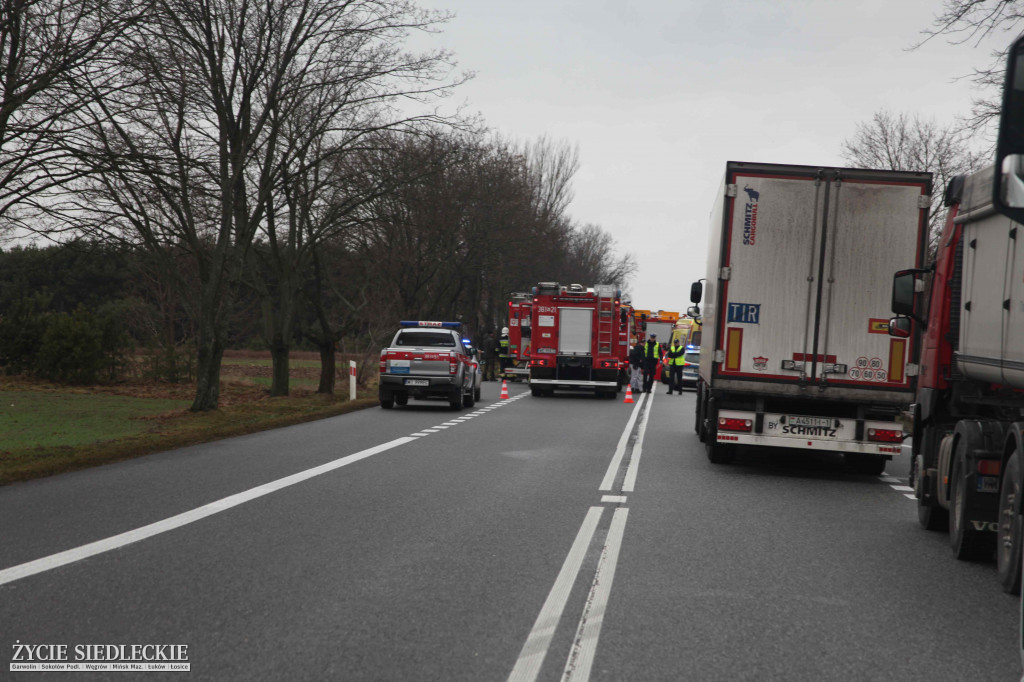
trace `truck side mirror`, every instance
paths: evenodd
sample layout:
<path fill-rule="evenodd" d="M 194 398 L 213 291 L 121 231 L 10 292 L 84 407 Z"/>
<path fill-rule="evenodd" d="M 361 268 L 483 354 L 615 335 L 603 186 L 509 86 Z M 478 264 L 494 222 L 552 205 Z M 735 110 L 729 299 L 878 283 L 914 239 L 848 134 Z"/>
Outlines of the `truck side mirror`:
<path fill-rule="evenodd" d="M 913 316 L 915 311 L 914 305 L 915 299 L 916 270 L 904 270 L 895 273 L 893 280 L 891 307 L 893 313 L 900 316 Z"/>
<path fill-rule="evenodd" d="M 701 303 L 702 297 L 702 284 L 698 281 L 692 283 L 690 295 L 692 303 L 697 304 Z"/>
<path fill-rule="evenodd" d="M 888 327 L 888 333 L 891 337 L 900 338 L 910 338 L 912 330 L 912 320 L 908 317 L 896 317 L 890 319 Z"/>
<path fill-rule="evenodd" d="M 688 308 L 687 311 L 687 315 L 692 318 L 699 320 L 701 316 L 700 307 L 696 305 Z"/>
<path fill-rule="evenodd" d="M 993 185 L 993 206 L 1002 214 L 1019 223 L 1024 223 L 1024 37 L 1017 39 L 1009 49 L 996 149 L 995 178 Z"/>

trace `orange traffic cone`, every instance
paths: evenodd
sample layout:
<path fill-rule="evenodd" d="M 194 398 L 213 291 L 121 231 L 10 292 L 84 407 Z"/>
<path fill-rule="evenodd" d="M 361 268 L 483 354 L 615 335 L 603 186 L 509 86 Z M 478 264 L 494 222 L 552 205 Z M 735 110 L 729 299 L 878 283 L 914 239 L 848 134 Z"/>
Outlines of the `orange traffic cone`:
<path fill-rule="evenodd" d="M 625 395 L 624 403 L 634 403 L 631 389 L 631 385 L 627 385 L 627 391 Z"/>
<path fill-rule="evenodd" d="M 509 397 L 507 382 L 503 379 L 501 392 L 500 399 L 508 399 Z"/>

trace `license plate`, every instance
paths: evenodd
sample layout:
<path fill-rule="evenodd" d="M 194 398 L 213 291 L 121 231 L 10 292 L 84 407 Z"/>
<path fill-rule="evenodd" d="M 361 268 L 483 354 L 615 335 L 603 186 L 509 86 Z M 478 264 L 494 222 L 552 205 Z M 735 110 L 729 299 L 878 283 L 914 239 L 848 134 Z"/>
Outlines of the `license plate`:
<path fill-rule="evenodd" d="M 834 420 L 830 418 L 826 418 L 802 416 L 793 416 L 791 415 L 786 417 L 786 424 L 793 426 L 815 427 L 832 428 Z"/>
<path fill-rule="evenodd" d="M 410 374 L 410 368 L 408 367 L 391 366 L 390 371 L 393 374 Z"/>
<path fill-rule="evenodd" d="M 406 379 L 404 383 L 407 386 L 429 386 L 429 379 Z"/>

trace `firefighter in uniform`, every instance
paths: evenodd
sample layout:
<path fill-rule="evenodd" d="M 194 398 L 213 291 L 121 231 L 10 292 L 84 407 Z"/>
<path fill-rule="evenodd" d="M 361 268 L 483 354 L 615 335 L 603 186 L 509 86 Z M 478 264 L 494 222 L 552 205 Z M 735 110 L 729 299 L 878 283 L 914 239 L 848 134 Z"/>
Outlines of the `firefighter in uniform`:
<path fill-rule="evenodd" d="M 509 349 L 509 340 L 508 327 L 503 327 L 501 331 L 501 335 L 499 339 L 499 363 L 501 375 L 504 376 L 505 372 L 509 365 L 510 360 Z"/>
<path fill-rule="evenodd" d="M 660 347 L 656 340 L 656 335 L 652 333 L 644 346 L 643 369 L 643 392 L 650 393 L 653 385 L 658 364 L 660 360 Z"/>
<path fill-rule="evenodd" d="M 685 348 L 679 344 L 679 338 L 675 338 L 666 353 L 666 364 L 670 370 L 670 374 L 668 380 L 668 395 L 671 395 L 674 388 L 681 396 L 682 392 L 682 370 L 685 363 Z"/>

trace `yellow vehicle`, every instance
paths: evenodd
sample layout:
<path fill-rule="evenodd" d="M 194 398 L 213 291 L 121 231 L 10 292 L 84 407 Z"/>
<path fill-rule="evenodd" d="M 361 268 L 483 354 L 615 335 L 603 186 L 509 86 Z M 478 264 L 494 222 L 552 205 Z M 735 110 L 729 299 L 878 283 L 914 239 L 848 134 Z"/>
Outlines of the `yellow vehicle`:
<path fill-rule="evenodd" d="M 700 344 L 702 327 L 700 322 L 694 318 L 684 317 L 677 321 L 673 328 L 669 341 L 670 345 L 674 340 L 678 338 L 682 346 L 688 349 L 692 347 L 699 348 Z"/>

